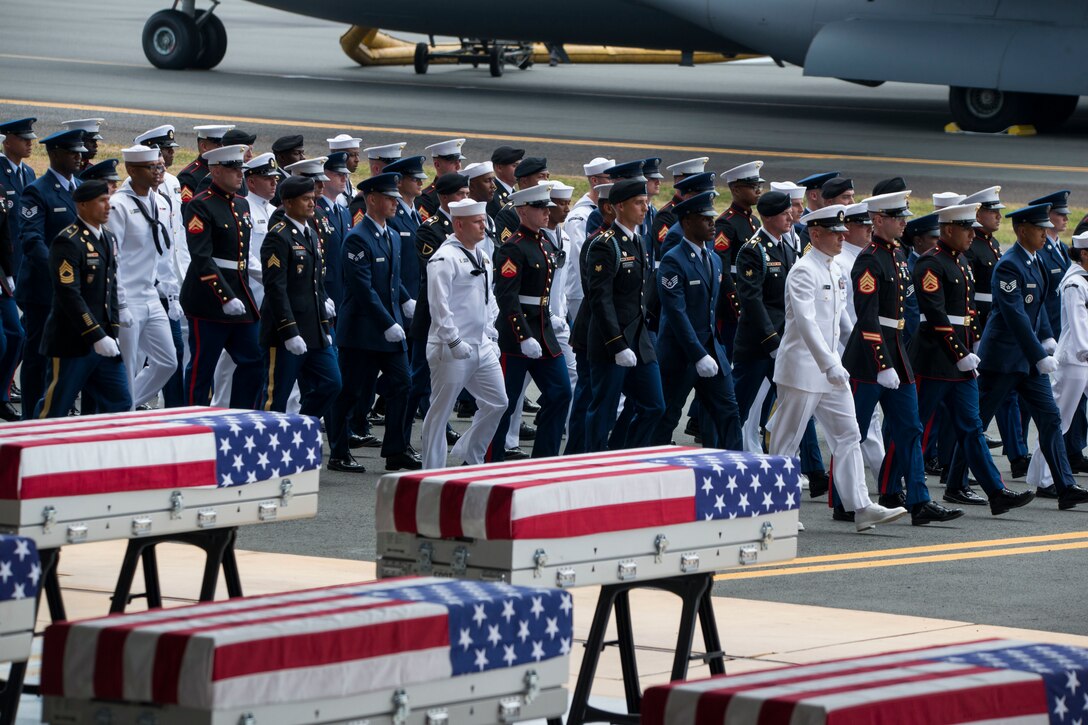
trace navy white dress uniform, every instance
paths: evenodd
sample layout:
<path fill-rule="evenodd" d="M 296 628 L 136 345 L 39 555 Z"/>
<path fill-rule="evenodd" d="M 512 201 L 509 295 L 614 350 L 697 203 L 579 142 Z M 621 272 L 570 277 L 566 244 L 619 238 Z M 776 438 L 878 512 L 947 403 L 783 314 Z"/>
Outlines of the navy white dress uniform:
<path fill-rule="evenodd" d="M 485 215 L 485 223 L 486 227 L 485 238 L 482 242 L 480 247 L 483 252 L 493 257 L 494 251 L 500 244 L 499 235 L 496 224 L 490 216 Z M 479 177 L 494 173 L 494 164 L 488 161 L 469 164 L 462 168 L 460 172 L 471 184 L 472 180 Z M 542 181 L 538 183 L 552 183 L 548 181 Z"/>
<path fill-rule="evenodd" d="M 188 204 L 196 195 L 209 173 L 207 157 L 198 153 L 195 159 L 178 173 L 178 177 L 180 198 L 183 206 Z M 235 125 L 224 125 L 211 124 L 193 126 L 197 139 L 205 139 L 211 142 L 222 144 L 223 138 L 227 132 L 235 128 Z"/>
<path fill-rule="evenodd" d="M 550 295 L 559 257 L 542 229 L 533 231 L 520 224 L 516 231 L 496 251 L 494 260 L 497 271 L 494 290 L 499 313 L 496 324 L 509 404 L 501 418 L 490 447 L 490 459 L 497 462 L 505 459 L 505 441 L 512 413 L 522 391 L 526 374 L 531 377 L 541 392 L 537 430 L 532 457 L 558 456 L 572 395 L 566 364 L 551 320 Z M 552 207 L 549 185 L 542 185 L 517 191 L 509 197 L 513 206 Z"/>
<path fill-rule="evenodd" d="M 230 408 L 253 408 L 260 388 L 263 356 L 258 341 L 259 310 L 249 285 L 250 248 L 252 224 L 248 202 L 243 198 L 212 183 L 209 188 L 193 196 L 186 206 L 184 213 L 187 242 L 191 260 L 182 285 L 181 303 L 188 320 L 190 357 L 185 376 L 186 391 L 190 405 L 206 405 L 210 402 L 213 377 L 221 353 L 226 351 L 237 367 L 232 378 Z M 207 164 L 243 167 L 244 145 L 233 145 L 208 150 L 203 156 Z"/>
<path fill-rule="evenodd" d="M 15 297 L 23 313 L 23 324 L 26 336 L 21 371 L 24 419 L 31 417 L 35 405 L 43 396 L 46 362 L 41 352 L 45 323 L 52 301 L 51 282 L 48 262 L 50 241 L 75 221 L 76 211 L 72 195 L 79 182 L 74 176 L 66 176 L 52 167 L 27 187 L 22 196 L 20 213 L 22 220 L 20 243 L 23 253 L 17 277 Z M 38 141 L 48 149 L 56 148 L 79 153 L 84 151 L 82 130 L 57 132 Z"/>
<path fill-rule="evenodd" d="M 1088 500 L 1088 491 L 1075 484 L 1061 433 L 1061 415 L 1055 403 L 1049 375 L 1058 369 L 1058 362 L 1048 351 L 1054 338 L 1044 306 L 1049 287 L 1049 276 L 1038 253 L 1033 254 L 1018 241 L 1006 251 L 994 269 L 993 284 L 995 299 L 990 319 L 983 333 L 979 348 L 980 417 L 984 424 L 990 420 L 1005 397 L 1013 392 L 1018 394 L 1037 425 L 1041 450 L 1053 477 L 1058 492 L 1059 508 L 1066 509 Z M 1027 206 L 1006 215 L 1016 225 L 1022 224 L 1051 229 L 1049 217 L 1050 204 Z M 958 448 L 949 469 L 949 485 L 966 485 L 962 451 Z"/>
<path fill-rule="evenodd" d="M 362 470 L 351 458 L 349 447 L 351 434 L 349 417 L 359 399 L 371 400 L 379 372 L 389 380 L 386 390 L 386 425 L 381 452 L 388 470 L 421 467 L 418 459 L 408 453 L 409 443 L 405 435 L 405 419 L 410 382 L 404 318 L 414 305 L 401 282 L 399 269 L 400 257 L 393 231 L 384 220 L 377 221 L 367 213 L 345 238 L 343 247 L 344 303 L 340 310 L 335 333 L 343 387 L 326 422 L 331 448 L 330 458 L 346 464 L 341 470 Z M 359 186 L 363 195 L 373 193 L 398 198 L 399 173 L 384 173 L 362 181 Z"/>
<path fill-rule="evenodd" d="M 437 158 L 458 162 L 466 158 L 461 152 L 466 139 L 460 138 L 440 142 L 426 146 L 425 150 L 431 153 L 432 159 Z M 424 221 L 436 212 L 440 205 L 434 182 L 431 183 L 415 201 L 417 209 Z"/>
<path fill-rule="evenodd" d="M 360 153 L 361 139 L 342 132 L 331 139 L 326 139 L 331 157 L 335 153 L 344 153 L 346 158 L 350 152 Z M 352 200 L 354 187 L 351 174 L 350 164 L 347 173 L 349 174 L 343 191 L 334 199 L 342 208 L 347 209 Z"/>
<path fill-rule="evenodd" d="M 260 253 L 265 293 L 261 309 L 260 342 L 266 353 L 266 372 L 259 402 L 262 409 L 286 412 L 292 389 L 297 381 L 302 392 L 300 410 L 301 414 L 322 417 L 328 413 L 341 388 L 341 377 L 331 336 L 332 328 L 327 312 L 322 253 L 319 240 L 307 218 L 297 219 L 284 212 L 273 215 L 271 226 L 262 241 Z M 304 177 L 291 177 L 279 186 L 281 199 L 285 202 L 315 191 L 314 181 Z"/>
<path fill-rule="evenodd" d="M 661 303 L 662 324 L 656 342 L 666 412 L 656 427 L 653 444 L 668 444 L 681 416 L 688 397 L 693 387 L 700 405 L 700 429 L 704 446 L 741 451 L 740 419 L 734 392 L 730 361 L 718 336 L 717 321 L 725 274 L 720 258 L 702 242 L 694 243 L 686 239 L 665 254 L 655 275 Z M 713 202 L 717 194 L 709 191 L 676 204 L 671 210 L 679 221 L 691 213 L 713 218 L 717 215 Z"/>
<path fill-rule="evenodd" d="M 167 311 L 160 302 L 159 289 L 163 290 L 177 315 L 181 312 L 179 300 L 180 286 L 173 263 L 173 237 L 169 228 L 170 210 L 166 200 L 152 189 L 141 195 L 133 189 L 130 176 L 110 199 L 111 211 L 108 224 L 117 241 L 118 300 L 121 324 L 119 343 L 127 372 L 134 407 L 157 398 L 160 391 L 178 368 L 177 354 Z M 142 165 L 160 163 L 159 149 L 138 145 L 122 150 L 126 163 Z"/>
<path fill-rule="evenodd" d="M 755 236 L 760 227 L 750 208 L 746 208 L 733 201 L 728 208 L 717 218 L 715 225 L 716 231 L 714 243 L 715 249 L 729 265 L 729 273 L 737 275 L 736 259 L 742 246 Z M 760 175 L 760 171 L 764 164 L 762 161 L 753 161 L 732 168 L 719 175 L 728 184 L 739 184 L 750 185 L 761 184 L 765 181 Z"/>
<path fill-rule="evenodd" d="M 50 242 L 47 264 L 52 298 L 40 352 L 50 360 L 46 376 L 46 392 L 35 408 L 35 417 L 44 418 L 68 416 L 78 394 L 83 391 L 85 405 L 92 402 L 99 413 L 121 412 L 130 409 L 131 403 L 127 376 L 116 340 L 119 328 L 115 250 L 116 240 L 107 228 L 93 226 L 78 217 Z M 74 202 L 93 201 L 109 193 L 105 181 L 91 181 L 75 191 Z"/>
<path fill-rule="evenodd" d="M 864 531 L 878 524 L 892 521 L 906 514 L 903 508 L 885 508 L 872 502 L 867 491 L 856 413 L 849 385 L 849 375 L 838 354 L 840 336 L 843 331 L 843 317 L 847 301 L 847 280 L 840 266 L 834 263 L 834 256 L 813 247 L 788 272 L 784 297 L 784 326 L 780 349 L 781 359 L 789 363 L 776 366 L 773 377 L 777 387 L 777 408 L 773 418 L 768 453 L 792 456 L 799 446 L 808 421 L 815 415 L 824 431 L 835 462 L 834 483 L 845 508 L 854 512 L 857 531 Z M 820 226 L 832 232 L 845 232 L 843 205 L 830 205 L 801 218 L 806 224 Z"/>
<path fill-rule="evenodd" d="M 569 272 L 566 276 L 567 297 L 571 320 L 576 319 L 584 298 L 581 282 L 581 261 L 583 247 L 588 235 L 597 232 L 587 228 L 587 222 L 592 213 L 597 211 L 597 204 L 591 192 L 587 191 L 572 206 L 564 223 L 564 227 L 570 241 L 570 251 L 568 258 Z M 597 157 L 582 167 L 587 177 L 596 176 L 615 165 L 615 160 L 602 157 Z"/>
<path fill-rule="evenodd" d="M 1049 290 L 1044 303 L 1054 337 L 1058 338 L 1061 332 L 1061 308 L 1060 295 L 1061 281 L 1070 265 L 1068 250 L 1055 232 L 1048 231 L 1046 242 L 1038 254 L 1049 281 Z M 1030 205 L 1051 204 L 1050 213 L 1069 217 L 1068 199 L 1070 191 L 1062 190 L 1031 201 Z"/>
<path fill-rule="evenodd" d="M 424 469 L 439 468 L 446 464 L 447 450 L 446 427 L 459 393 L 466 388 L 478 406 L 470 427 L 453 446 L 452 456 L 470 464 L 482 463 L 500 420 L 509 405 L 499 357 L 495 322 L 499 313 L 493 289 L 494 268 L 491 258 L 481 252 L 479 241 L 470 249 L 454 235 L 450 235 L 428 262 L 427 282 L 431 324 L 428 335 L 427 354 L 431 378 L 431 400 L 422 428 L 422 460 Z M 449 204 L 452 217 L 486 216 L 486 203 L 467 199 Z"/>

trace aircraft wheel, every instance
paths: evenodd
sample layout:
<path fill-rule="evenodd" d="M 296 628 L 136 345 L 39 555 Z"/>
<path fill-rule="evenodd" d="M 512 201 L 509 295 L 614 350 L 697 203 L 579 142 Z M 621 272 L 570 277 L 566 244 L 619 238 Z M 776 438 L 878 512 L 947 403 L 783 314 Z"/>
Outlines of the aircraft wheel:
<path fill-rule="evenodd" d="M 990 89 L 976 89 L 952 86 L 949 93 L 949 102 L 953 118 L 963 130 L 988 133 L 1000 132 L 1012 125 L 1020 123 L 1031 123 L 1033 115 L 1030 100 L 1030 94 Z"/>
<path fill-rule="evenodd" d="M 1039 131 L 1051 131 L 1060 127 L 1072 116 L 1076 109 L 1079 101 L 1079 96 L 1071 96 L 1050 94 L 1033 95 L 1031 106 L 1033 123 Z"/>
<path fill-rule="evenodd" d="M 504 60 L 505 48 L 503 44 L 495 43 L 490 50 L 489 59 L 489 66 L 491 77 L 501 77 L 504 72 Z"/>
<path fill-rule="evenodd" d="M 167 9 L 156 12 L 146 21 L 142 34 L 142 44 L 145 55 L 151 64 L 161 69 L 180 70 L 191 66 L 200 50 L 200 33 L 193 18 L 178 10 Z"/>
<path fill-rule="evenodd" d="M 227 48 L 227 33 L 224 25 L 219 17 L 204 10 L 197 10 L 195 18 L 200 37 L 200 49 L 191 67 L 196 69 L 207 70 L 214 68 L 221 62 L 225 55 Z M 208 15 L 205 21 L 199 22 L 204 15 Z"/>
<path fill-rule="evenodd" d="M 413 64 L 414 68 L 416 74 L 426 74 L 429 66 L 429 46 L 425 43 L 421 42 L 416 44 L 415 48 Z"/>

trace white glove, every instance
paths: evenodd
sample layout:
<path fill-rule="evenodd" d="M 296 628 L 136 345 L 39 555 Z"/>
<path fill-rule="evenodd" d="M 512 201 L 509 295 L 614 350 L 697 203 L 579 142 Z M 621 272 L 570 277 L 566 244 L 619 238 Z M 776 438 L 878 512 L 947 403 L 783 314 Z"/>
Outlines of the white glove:
<path fill-rule="evenodd" d="M 15 288 L 15 282 L 12 276 L 8 276 L 6 279 L 8 289 L 14 294 Z"/>
<path fill-rule="evenodd" d="M 173 321 L 179 321 L 183 316 L 184 312 L 177 297 L 175 296 L 168 297 L 168 311 L 167 309 L 168 318 Z"/>
<path fill-rule="evenodd" d="M 285 348 L 291 353 L 295 355 L 304 355 L 307 351 L 307 345 L 301 336 L 295 335 L 284 342 Z"/>
<path fill-rule="evenodd" d="M 451 353 L 454 359 L 461 360 L 469 359 L 471 356 L 471 350 L 469 346 L 462 341 L 458 341 L 458 343 L 450 347 Z"/>
<path fill-rule="evenodd" d="M 1057 341 L 1053 338 L 1048 338 L 1042 341 L 1041 344 L 1045 352 L 1049 355 L 1053 355 L 1056 350 L 1057 346 Z"/>
<path fill-rule="evenodd" d="M 1056 372 L 1059 366 L 1057 360 L 1052 356 L 1047 356 L 1036 363 L 1036 367 L 1041 374 L 1048 374 Z"/>
<path fill-rule="evenodd" d="M 968 372 L 976 370 L 980 363 L 980 358 L 976 354 L 972 352 L 960 359 L 956 364 L 957 369 L 963 372 Z"/>
<path fill-rule="evenodd" d="M 550 318 L 552 328 L 554 332 L 559 333 L 565 328 L 567 323 L 563 318 L 553 314 Z"/>
<path fill-rule="evenodd" d="M 409 318 L 413 318 L 416 306 L 416 301 L 412 299 L 407 299 L 401 306 L 402 312 L 405 316 Z"/>
<path fill-rule="evenodd" d="M 136 323 L 131 312 L 126 308 L 119 309 L 119 323 L 121 327 L 130 328 Z"/>
<path fill-rule="evenodd" d="M 542 349 L 538 341 L 534 338 L 530 337 L 520 343 L 520 348 L 523 355 L 532 359 L 536 359 L 542 357 Z"/>
<path fill-rule="evenodd" d="M 326 335 L 326 339 L 327 339 L 329 345 L 331 346 L 334 344 L 332 335 Z"/>
<path fill-rule="evenodd" d="M 832 385 L 839 386 L 844 386 L 848 384 L 849 380 L 849 372 L 840 364 L 835 364 L 825 372 L 826 378 Z"/>
<path fill-rule="evenodd" d="M 232 316 L 237 316 L 245 314 L 246 311 L 244 303 L 240 300 L 236 298 L 233 298 L 223 305 L 222 308 L 225 314 Z"/>
<path fill-rule="evenodd" d="M 699 377 L 707 378 L 714 377 L 718 371 L 718 364 L 711 355 L 706 355 L 696 362 L 696 371 Z"/>
<path fill-rule="evenodd" d="M 325 304 L 325 312 L 328 318 L 334 317 L 336 313 L 336 309 L 334 301 L 327 297 Z"/>
<path fill-rule="evenodd" d="M 1088 361 L 1088 350 L 1083 350 L 1076 353 L 1076 359 L 1079 361 L 1084 362 Z"/>
<path fill-rule="evenodd" d="M 106 336 L 94 343 L 93 348 L 95 352 L 101 356 L 111 358 L 120 355 L 120 349 L 115 339 L 111 337 Z"/>
<path fill-rule="evenodd" d="M 405 333 L 402 327 L 398 324 L 394 324 L 384 332 L 385 339 L 389 342 L 399 342 L 406 339 Z"/>
<path fill-rule="evenodd" d="M 877 379 L 878 384 L 886 388 L 894 390 L 900 388 L 900 379 L 894 367 L 878 372 Z"/>
<path fill-rule="evenodd" d="M 637 363 L 637 358 L 634 352 L 628 348 L 615 355 L 615 361 L 617 365 L 628 368 L 635 367 Z"/>

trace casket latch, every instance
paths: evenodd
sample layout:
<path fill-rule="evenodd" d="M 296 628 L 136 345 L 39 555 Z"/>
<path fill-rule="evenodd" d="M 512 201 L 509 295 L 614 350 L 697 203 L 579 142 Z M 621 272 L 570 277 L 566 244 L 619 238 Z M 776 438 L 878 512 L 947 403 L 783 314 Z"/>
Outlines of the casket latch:
<path fill-rule="evenodd" d="M 392 700 L 394 708 L 392 715 L 392 722 L 396 725 L 403 725 L 407 720 L 410 712 L 408 695 L 404 689 L 399 689 L 394 692 Z"/>
<path fill-rule="evenodd" d="M 42 513 L 43 518 L 42 529 L 43 533 L 47 534 L 51 532 L 56 523 L 57 513 L 55 506 L 45 506 Z"/>
<path fill-rule="evenodd" d="M 764 522 L 761 528 L 762 539 L 760 543 L 761 549 L 766 550 L 769 548 L 774 539 L 774 528 L 772 522 Z"/>
<path fill-rule="evenodd" d="M 700 556 L 696 553 L 686 553 L 681 556 L 680 561 L 680 569 L 682 573 L 692 573 L 698 571 L 700 562 Z"/>
<path fill-rule="evenodd" d="M 522 701 L 520 697 L 500 699 L 499 706 L 499 720 L 503 723 L 512 723 L 521 719 L 521 709 Z"/>
<path fill-rule="evenodd" d="M 449 721 L 449 714 L 447 708 L 435 708 L 427 711 L 425 719 L 425 725 L 446 725 Z"/>
<path fill-rule="evenodd" d="M 152 518 L 148 516 L 133 518 L 131 524 L 132 536 L 136 537 L 145 536 L 151 533 L 153 524 Z"/>
<path fill-rule="evenodd" d="M 433 544 L 429 542 L 420 543 L 417 560 L 417 568 L 419 574 L 430 574 L 433 570 Z"/>
<path fill-rule="evenodd" d="M 658 534 L 654 540 L 654 549 L 655 553 L 654 558 L 655 563 L 661 563 L 662 559 L 668 548 L 669 544 L 669 540 L 665 534 Z"/>
<path fill-rule="evenodd" d="M 281 481 L 280 487 L 281 495 L 281 505 L 287 507 L 293 495 L 292 491 L 293 489 L 293 484 L 289 478 L 286 478 Z"/>
<path fill-rule="evenodd" d="M 88 526 L 84 523 L 74 523 L 67 526 L 67 539 L 68 543 L 80 543 L 86 541 L 88 534 Z"/>
<path fill-rule="evenodd" d="M 533 555 L 534 570 L 533 574 L 534 578 L 540 578 L 548 561 L 548 557 L 546 551 L 541 548 L 535 551 Z"/>
<path fill-rule="evenodd" d="M 184 495 L 179 491 L 174 491 L 170 497 L 170 518 L 173 520 L 177 520 L 181 519 L 184 508 Z"/>
<path fill-rule="evenodd" d="M 631 580 L 637 578 L 637 562 L 634 560 L 627 560 L 619 562 L 617 572 L 617 578 L 622 581 Z"/>
<path fill-rule="evenodd" d="M 462 576 L 466 574 L 468 566 L 468 561 L 470 554 L 467 548 L 464 545 L 455 547 L 452 557 L 451 566 L 452 571 L 455 576 Z"/>
<path fill-rule="evenodd" d="M 256 725 L 257 721 L 255 716 L 251 713 L 243 713 L 239 719 L 238 725 Z"/>
<path fill-rule="evenodd" d="M 524 679 L 526 688 L 524 699 L 526 704 L 532 704 L 538 696 L 540 691 L 539 676 L 535 670 L 529 670 L 526 674 Z"/>

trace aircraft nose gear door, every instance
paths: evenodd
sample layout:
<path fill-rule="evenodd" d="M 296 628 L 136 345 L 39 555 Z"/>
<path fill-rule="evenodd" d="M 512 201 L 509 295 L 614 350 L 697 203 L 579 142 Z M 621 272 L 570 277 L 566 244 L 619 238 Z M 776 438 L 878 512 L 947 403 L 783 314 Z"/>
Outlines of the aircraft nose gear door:
<path fill-rule="evenodd" d="M 212 13 L 219 4 L 218 0 L 212 0 L 212 7 L 207 10 L 196 10 L 194 0 L 175 1 L 172 8 L 159 11 L 152 15 L 145 24 L 142 35 L 142 45 L 146 58 L 156 67 L 169 70 L 196 69 L 212 69 L 222 61 L 227 48 L 227 33 L 222 21 Z"/>

